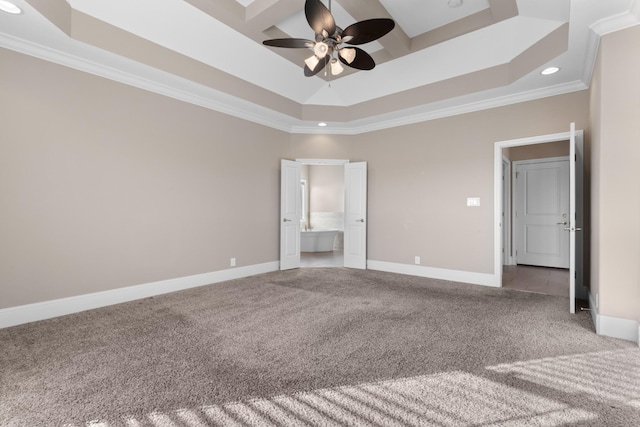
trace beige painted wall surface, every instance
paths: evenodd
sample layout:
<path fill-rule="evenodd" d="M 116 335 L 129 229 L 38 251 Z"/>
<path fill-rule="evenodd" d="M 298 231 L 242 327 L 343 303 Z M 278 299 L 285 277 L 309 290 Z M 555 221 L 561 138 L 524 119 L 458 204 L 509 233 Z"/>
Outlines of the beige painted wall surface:
<path fill-rule="evenodd" d="M 0 131 L 0 261 L 0 308 L 8 307 L 226 269 L 231 257 L 236 257 L 239 267 L 278 260 L 279 171 L 281 157 L 289 157 L 289 135 L 278 131 L 10 51 L 0 49 L 0 106 L 8 115 Z"/>
<path fill-rule="evenodd" d="M 578 130 L 588 125 L 588 91 L 582 91 L 524 103 L 355 136 L 352 154 L 354 158 L 367 160 L 369 169 L 369 193 L 368 259 L 413 265 L 414 256 L 419 255 L 424 266 L 456 270 L 493 274 L 493 152 L 495 142 L 513 139 L 568 131 L 570 122 L 575 120 Z M 466 207 L 466 197 L 480 197 L 481 207 Z"/>
<path fill-rule="evenodd" d="M 640 120 L 640 79 L 640 25 L 631 28 L 606 35 L 601 39 L 599 64 L 592 92 L 592 101 L 601 105 L 594 113 L 594 161 L 592 176 L 596 187 L 593 202 L 597 209 L 593 216 L 594 228 L 594 249 L 597 253 L 598 265 L 594 272 L 600 299 L 599 314 L 628 319 L 640 320 L 640 247 L 640 192 L 637 187 L 640 182 Z"/>
<path fill-rule="evenodd" d="M 510 147 L 508 150 L 508 158 L 512 161 L 549 158 L 567 156 L 569 155 L 569 145 L 568 141 L 562 142 L 556 142 L 539 144 L 516 147 Z"/>
<path fill-rule="evenodd" d="M 310 212 L 344 212 L 344 171 L 345 169 L 343 165 L 314 165 L 310 167 Z"/>
<path fill-rule="evenodd" d="M 341 159 L 354 161 L 351 152 L 353 137 L 346 135 L 329 135 L 319 134 L 315 135 L 297 134 L 290 134 L 291 148 L 291 159 Z"/>

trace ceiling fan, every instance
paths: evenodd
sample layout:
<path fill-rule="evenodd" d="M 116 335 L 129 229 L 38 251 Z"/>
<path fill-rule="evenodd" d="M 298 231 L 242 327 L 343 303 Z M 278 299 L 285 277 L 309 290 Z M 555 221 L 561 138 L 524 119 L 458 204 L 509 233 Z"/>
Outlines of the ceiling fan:
<path fill-rule="evenodd" d="M 372 70 L 375 66 L 375 60 L 363 49 L 344 45 L 361 45 L 376 40 L 390 32 L 395 26 L 394 20 L 385 18 L 364 20 L 353 24 L 343 30 L 337 26 L 330 11 L 331 5 L 331 0 L 328 8 L 319 0 L 305 0 L 305 13 L 307 21 L 315 33 L 315 41 L 311 40 L 295 38 L 285 38 L 266 40 L 262 43 L 268 46 L 286 48 L 307 48 L 313 50 L 313 55 L 305 60 L 304 74 L 309 77 L 315 75 L 330 63 L 331 75 L 339 75 L 344 69 L 339 62 L 356 69 L 363 70 Z"/>

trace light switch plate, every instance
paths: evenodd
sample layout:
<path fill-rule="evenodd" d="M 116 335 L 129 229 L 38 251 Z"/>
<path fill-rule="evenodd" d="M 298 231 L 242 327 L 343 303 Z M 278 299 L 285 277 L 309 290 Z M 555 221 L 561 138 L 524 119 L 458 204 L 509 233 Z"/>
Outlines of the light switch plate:
<path fill-rule="evenodd" d="M 469 197 L 471 198 L 467 198 L 467 206 L 471 207 L 475 207 L 480 206 L 480 198 L 476 197 Z"/>

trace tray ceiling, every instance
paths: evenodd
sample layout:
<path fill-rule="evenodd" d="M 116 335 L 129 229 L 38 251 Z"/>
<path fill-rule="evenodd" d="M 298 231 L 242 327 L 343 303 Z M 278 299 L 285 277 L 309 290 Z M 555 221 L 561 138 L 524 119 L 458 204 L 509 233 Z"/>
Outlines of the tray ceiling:
<path fill-rule="evenodd" d="M 592 2 L 577 0 L 463 0 L 459 7 L 450 7 L 448 0 L 332 0 L 331 9 L 338 25 L 344 28 L 359 20 L 387 17 L 396 20 L 396 29 L 377 41 L 362 47 L 374 57 L 377 67 L 370 71 L 348 71 L 336 78 L 320 74 L 313 78 L 303 77 L 304 58 L 310 55 L 305 49 L 281 49 L 262 46 L 262 40 L 279 37 L 314 38 L 304 17 L 304 0 L 106 0 L 100 1 L 68 0 L 14 0 L 24 13 L 14 16 L 0 12 L 0 46 L 110 78 L 290 132 L 355 133 L 588 88 L 599 35 L 640 23 L 639 0 L 612 0 Z M 540 71 L 551 64 L 562 69 L 552 76 L 541 76 Z M 314 125 L 321 120 L 330 125 L 320 130 Z"/>

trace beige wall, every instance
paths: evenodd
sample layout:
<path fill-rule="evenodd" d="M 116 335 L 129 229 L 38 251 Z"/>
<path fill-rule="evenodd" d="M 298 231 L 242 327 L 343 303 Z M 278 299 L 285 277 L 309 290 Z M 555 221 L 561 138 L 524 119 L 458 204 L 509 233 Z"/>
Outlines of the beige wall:
<path fill-rule="evenodd" d="M 236 257 L 239 266 L 278 261 L 279 161 L 280 158 L 346 159 L 369 162 L 369 225 L 368 259 L 411 264 L 415 255 L 420 255 L 424 266 L 493 274 L 493 148 L 496 141 L 567 131 L 571 120 L 582 130 L 588 123 L 588 92 L 580 92 L 386 130 L 351 136 L 288 134 L 9 51 L 0 50 L 0 105 L 12 114 L 1 130 L 0 185 L 0 256 L 4 263 L 0 275 L 0 308 L 111 289 L 229 268 L 229 258 Z M 466 197 L 481 197 L 480 208 L 465 207 Z"/>
<path fill-rule="evenodd" d="M 290 155 L 288 134 L 7 50 L 0 50 L 0 106 L 10 119 L 2 121 L 0 143 L 0 308 L 8 307 L 226 269 L 234 256 L 240 266 L 276 261 L 278 257 L 279 159 Z"/>
<path fill-rule="evenodd" d="M 344 212 L 344 165 L 313 165 L 309 167 L 310 185 L 310 212 Z"/>
<path fill-rule="evenodd" d="M 640 320 L 640 192 L 637 187 L 640 182 L 640 119 L 640 79 L 640 25 L 629 29 L 609 34 L 602 38 L 591 89 L 592 159 L 591 175 L 592 179 L 592 291 L 599 293 L 599 315 Z"/>
<path fill-rule="evenodd" d="M 554 142 L 516 147 L 512 147 L 503 150 L 505 154 L 511 161 L 515 161 L 547 158 L 569 156 L 569 141 L 561 142 Z"/>
<path fill-rule="evenodd" d="M 482 273 L 493 274 L 493 152 L 495 142 L 519 138 L 567 131 L 571 121 L 575 121 L 579 129 L 585 128 L 588 120 L 588 95 L 586 91 L 401 127 L 357 136 L 354 144 L 353 157 L 369 161 L 369 259 L 410 264 L 416 255 L 421 257 L 422 265 L 433 267 Z M 465 206 L 467 197 L 480 197 L 482 206 L 473 208 Z"/>

